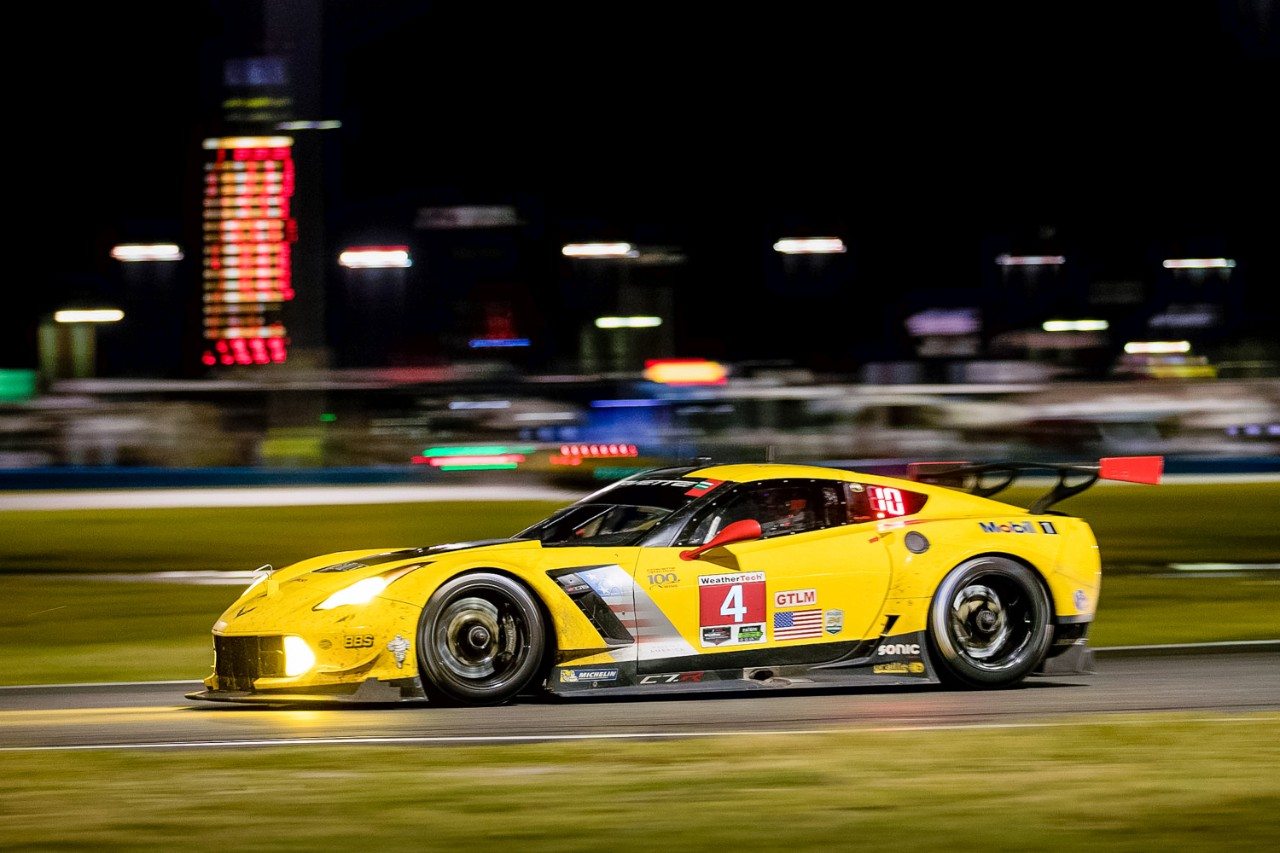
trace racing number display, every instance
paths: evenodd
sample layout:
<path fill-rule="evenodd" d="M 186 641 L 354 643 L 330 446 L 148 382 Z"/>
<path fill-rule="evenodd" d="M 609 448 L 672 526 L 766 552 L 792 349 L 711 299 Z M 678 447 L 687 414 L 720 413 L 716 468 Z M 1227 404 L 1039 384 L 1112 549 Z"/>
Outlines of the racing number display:
<path fill-rule="evenodd" d="M 868 490 L 872 510 L 877 513 L 877 517 L 898 517 L 905 514 L 905 510 L 902 492 L 895 488 L 875 486 L 870 486 Z"/>
<path fill-rule="evenodd" d="M 896 518 L 919 513 L 927 500 L 927 496 L 921 493 L 887 486 L 867 485 L 865 491 L 870 519 Z"/>
<path fill-rule="evenodd" d="M 701 645 L 707 647 L 761 643 L 766 640 L 766 584 L 764 571 L 727 574 L 698 576 L 699 604 L 699 634 Z"/>

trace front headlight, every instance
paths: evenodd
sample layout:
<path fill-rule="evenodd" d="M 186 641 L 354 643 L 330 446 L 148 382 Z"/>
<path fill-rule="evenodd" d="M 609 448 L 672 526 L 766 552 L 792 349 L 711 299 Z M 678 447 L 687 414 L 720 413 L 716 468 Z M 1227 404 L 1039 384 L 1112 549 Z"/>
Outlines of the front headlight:
<path fill-rule="evenodd" d="M 322 602 L 315 606 L 314 610 L 327 610 L 346 605 L 360 605 L 367 604 L 386 589 L 390 582 L 386 576 L 376 576 L 363 579 L 332 594 Z"/>
<path fill-rule="evenodd" d="M 363 605 L 368 603 L 380 594 L 394 581 L 427 564 L 428 563 L 416 563 L 387 571 L 379 575 L 362 579 L 334 593 L 312 609 L 319 611 L 332 609 L 347 605 Z"/>
<path fill-rule="evenodd" d="M 286 635 L 283 642 L 285 655 L 284 671 L 286 677 L 295 677 L 303 674 L 310 670 L 316 663 L 315 654 L 301 637 L 290 635 Z"/>

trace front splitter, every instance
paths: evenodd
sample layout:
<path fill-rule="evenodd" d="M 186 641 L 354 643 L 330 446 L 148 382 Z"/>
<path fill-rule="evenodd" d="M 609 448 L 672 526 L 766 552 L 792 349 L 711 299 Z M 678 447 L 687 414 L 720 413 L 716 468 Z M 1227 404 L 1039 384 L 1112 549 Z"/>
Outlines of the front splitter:
<path fill-rule="evenodd" d="M 241 704 L 274 705 L 319 704 L 347 704 L 370 705 L 425 703 L 427 699 L 417 678 L 407 678 L 396 681 L 380 681 L 376 679 L 369 679 L 357 685 L 337 687 L 315 692 L 271 691 L 244 691 L 209 689 L 185 694 L 186 698 L 195 700 Z"/>

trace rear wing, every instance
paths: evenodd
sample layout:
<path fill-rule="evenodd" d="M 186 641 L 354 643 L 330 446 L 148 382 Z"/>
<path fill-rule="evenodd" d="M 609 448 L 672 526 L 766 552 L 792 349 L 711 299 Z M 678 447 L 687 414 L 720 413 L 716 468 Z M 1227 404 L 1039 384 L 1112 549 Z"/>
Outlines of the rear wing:
<path fill-rule="evenodd" d="M 907 476 L 914 481 L 960 489 L 980 497 L 991 497 L 1013 484 L 1021 475 L 1031 472 L 1049 472 L 1057 475 L 1058 481 L 1049 492 L 1035 501 L 1027 510 L 1033 514 L 1041 514 L 1057 503 L 1084 491 L 1101 479 L 1148 484 L 1159 484 L 1163 473 L 1164 458 L 1160 456 L 1104 457 L 1095 465 L 1078 465 L 1020 462 L 972 464 L 964 462 L 943 462 L 909 463 Z"/>

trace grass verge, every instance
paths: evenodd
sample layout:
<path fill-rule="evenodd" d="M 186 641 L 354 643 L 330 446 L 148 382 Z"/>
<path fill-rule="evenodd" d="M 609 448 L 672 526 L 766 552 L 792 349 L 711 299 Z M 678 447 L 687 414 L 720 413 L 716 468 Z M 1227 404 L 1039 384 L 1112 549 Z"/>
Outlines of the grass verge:
<path fill-rule="evenodd" d="M 1106 565 L 1153 565 L 1180 562 L 1280 562 L 1280 482 L 1205 483 L 1176 483 L 1152 487 L 1127 484 L 1102 484 L 1060 504 L 1058 509 L 1087 520 L 1095 532 Z M 996 497 L 1025 507 L 1046 491 L 1046 487 L 1018 487 Z"/>
<path fill-rule="evenodd" d="M 236 596 L 239 588 L 108 581 L 80 575 L 53 577 L 0 575 L 0 599 L 6 603 L 0 619 L 0 684 L 200 678 L 208 673 L 211 659 L 210 625 Z M 1091 636 L 1095 645 L 1114 645 L 1280 638 L 1280 578 L 1174 576 L 1128 573 L 1105 574 L 1101 608 Z"/>
<path fill-rule="evenodd" d="M 114 572 L 252 569 L 267 562 L 279 567 L 319 554 L 362 548 L 407 547 L 511 535 L 549 514 L 559 503 L 529 502 L 448 502 L 379 505 L 32 511 L 0 512 L 0 571 L 99 571 Z"/>
<path fill-rule="evenodd" d="M 209 673 L 212 660 L 211 625 L 238 594 L 239 587 L 117 582 L 76 576 L 62 578 L 0 575 L 0 600 L 6 603 L 0 620 L 0 684 L 60 683 L 201 678 Z"/>
<path fill-rule="evenodd" d="M 7 781 L 0 798 L 0 846 L 174 849 L 301 850 L 363 848 L 374 838 L 378 849 L 488 849 L 501 846 L 524 851 L 821 849 L 1025 849 L 1219 850 L 1226 839 L 1240 849 L 1272 849 L 1280 837 L 1280 717 L 1254 715 L 1229 720 L 1183 715 L 1120 718 L 1060 727 L 693 739 L 643 743 L 606 742 L 482 747 L 313 748 L 0 754 L 0 770 Z"/>
<path fill-rule="evenodd" d="M 1276 572 L 1244 574 L 1232 577 L 1135 572 L 1108 572 L 1104 570 L 1099 611 L 1090 632 L 1090 642 L 1097 647 L 1163 643 L 1183 643 L 1280 638 L 1280 579 Z"/>

